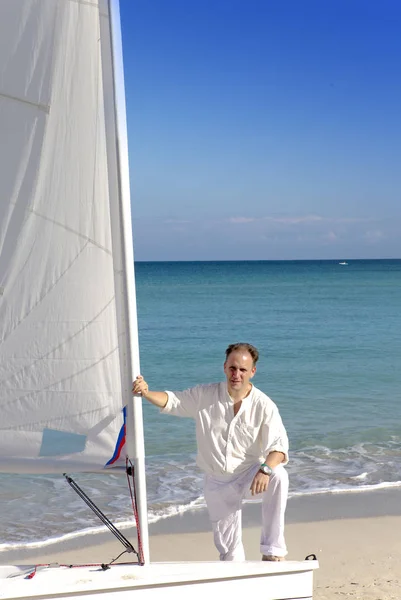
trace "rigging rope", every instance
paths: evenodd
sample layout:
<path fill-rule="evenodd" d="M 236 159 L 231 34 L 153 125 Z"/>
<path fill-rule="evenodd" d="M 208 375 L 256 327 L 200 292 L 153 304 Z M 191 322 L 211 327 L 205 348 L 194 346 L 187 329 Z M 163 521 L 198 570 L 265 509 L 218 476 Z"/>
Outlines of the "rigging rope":
<path fill-rule="evenodd" d="M 94 503 L 71 477 L 64 473 L 64 476 L 71 487 L 112 533 L 120 542 L 125 548 L 125 550 L 108 564 L 112 564 L 126 552 L 136 554 L 139 565 L 144 565 L 143 551 L 139 527 L 139 520 L 136 502 L 136 495 L 135 484 L 132 465 L 127 468 L 127 478 L 128 476 L 128 468 L 132 474 L 134 484 L 134 495 L 132 492 L 130 483 L 128 479 L 135 519 L 136 521 L 139 549 L 138 553 L 131 543 L 115 526 L 108 518 Z"/>
<path fill-rule="evenodd" d="M 136 523 L 137 532 L 138 548 L 138 558 L 139 564 L 143 565 L 145 561 L 144 560 L 144 556 L 139 517 L 137 505 L 136 487 L 135 480 L 135 473 L 134 466 L 128 457 L 126 459 L 126 471 L 128 484 L 132 503 L 132 506 Z M 132 485 L 131 487 L 130 476 L 132 477 Z"/>

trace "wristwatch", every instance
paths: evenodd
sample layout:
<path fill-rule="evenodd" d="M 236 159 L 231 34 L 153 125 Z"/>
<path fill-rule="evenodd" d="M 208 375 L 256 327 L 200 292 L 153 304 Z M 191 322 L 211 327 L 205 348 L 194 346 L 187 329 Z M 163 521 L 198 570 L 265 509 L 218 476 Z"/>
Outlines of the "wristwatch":
<path fill-rule="evenodd" d="M 269 476 L 271 476 L 273 472 L 273 469 L 265 463 L 264 463 L 260 465 L 260 471 L 261 471 L 265 474 Z"/>

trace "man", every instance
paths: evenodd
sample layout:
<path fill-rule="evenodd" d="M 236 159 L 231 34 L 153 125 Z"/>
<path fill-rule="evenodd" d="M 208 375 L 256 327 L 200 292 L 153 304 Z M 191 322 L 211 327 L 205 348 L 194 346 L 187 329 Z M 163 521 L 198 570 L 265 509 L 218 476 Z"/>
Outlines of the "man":
<path fill-rule="evenodd" d="M 276 405 L 250 382 L 256 372 L 256 365 L 259 355 L 255 347 L 246 343 L 237 343 L 227 347 L 224 368 L 226 382 L 197 386 L 181 392 L 151 392 L 142 376 L 138 376 L 133 385 L 133 393 L 141 395 L 166 413 L 195 419 L 198 450 L 197 464 L 205 472 L 204 493 L 213 529 L 215 544 L 220 554 L 220 561 L 245 561 L 241 530 L 242 502 L 244 498 L 262 494 L 262 529 L 260 547 L 263 560 L 282 561 L 287 553 L 284 537 L 284 516 L 288 492 L 288 476 L 283 466 L 288 460 L 288 438 Z"/>

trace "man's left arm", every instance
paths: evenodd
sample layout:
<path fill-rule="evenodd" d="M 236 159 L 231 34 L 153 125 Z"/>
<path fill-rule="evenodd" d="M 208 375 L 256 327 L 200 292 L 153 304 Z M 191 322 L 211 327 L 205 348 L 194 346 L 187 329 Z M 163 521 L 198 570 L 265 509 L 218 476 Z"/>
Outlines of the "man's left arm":
<path fill-rule="evenodd" d="M 267 489 L 269 482 L 270 478 L 270 474 L 266 474 L 260 469 L 256 474 L 253 480 L 251 485 L 251 489 L 252 495 L 263 493 Z M 272 470 L 279 465 L 285 460 L 286 456 L 284 453 L 277 451 L 272 451 L 267 455 L 264 463 L 263 464 L 268 466 Z"/>
<path fill-rule="evenodd" d="M 263 464 L 267 465 L 266 474 L 260 469 L 256 474 L 251 485 L 252 495 L 263 493 L 267 489 L 272 470 L 282 463 L 286 464 L 288 461 L 288 437 L 277 407 L 273 402 L 267 408 L 264 422 L 262 426 L 261 435 L 261 449 L 266 458 Z"/>

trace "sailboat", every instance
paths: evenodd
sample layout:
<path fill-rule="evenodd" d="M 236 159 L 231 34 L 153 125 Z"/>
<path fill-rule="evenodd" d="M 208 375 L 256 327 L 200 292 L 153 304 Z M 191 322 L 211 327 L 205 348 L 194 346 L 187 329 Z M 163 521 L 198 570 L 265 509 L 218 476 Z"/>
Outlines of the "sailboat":
<path fill-rule="evenodd" d="M 116 0 L 1 0 L 0 5 L 0 376 L 1 433 L 0 438 L 0 472 L 20 474 L 104 472 L 121 467 L 135 477 L 138 543 L 137 562 L 108 565 L 0 565 L 0 599 L 96 598 L 118 600 L 133 596 L 137 599 L 203 597 L 209 593 L 241 593 L 279 599 L 312 599 L 313 572 L 319 564 L 314 560 L 280 562 L 208 563 L 151 563 L 149 553 L 147 519 L 142 400 L 131 396 L 132 381 L 140 371 L 135 293 L 126 120 L 119 5 Z"/>

